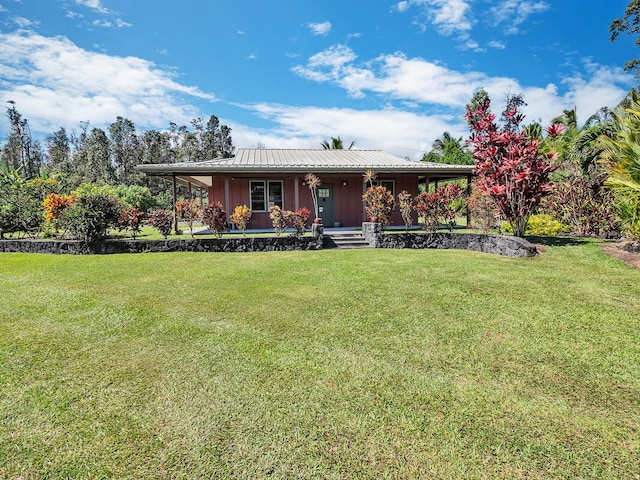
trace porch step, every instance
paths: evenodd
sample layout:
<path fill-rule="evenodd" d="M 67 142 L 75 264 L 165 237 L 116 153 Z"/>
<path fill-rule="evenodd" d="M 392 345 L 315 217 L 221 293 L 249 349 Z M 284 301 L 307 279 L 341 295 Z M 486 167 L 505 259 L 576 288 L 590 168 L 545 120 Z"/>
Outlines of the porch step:
<path fill-rule="evenodd" d="M 369 244 L 359 232 L 333 232 L 329 234 L 325 233 L 325 237 L 326 247 L 331 248 L 349 249 L 364 248 L 372 248 Z"/>

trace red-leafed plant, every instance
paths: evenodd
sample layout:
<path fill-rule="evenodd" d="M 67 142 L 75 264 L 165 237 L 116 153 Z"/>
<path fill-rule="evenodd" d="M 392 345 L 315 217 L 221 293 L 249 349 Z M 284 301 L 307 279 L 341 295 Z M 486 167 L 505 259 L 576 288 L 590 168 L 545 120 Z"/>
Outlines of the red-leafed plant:
<path fill-rule="evenodd" d="M 310 210 L 304 207 L 298 209 L 294 212 L 290 211 L 285 211 L 283 212 L 287 226 L 293 227 L 295 231 L 294 234 L 296 236 L 301 236 L 305 233 L 306 225 L 307 221 L 311 213 Z"/>
<path fill-rule="evenodd" d="M 370 186 L 362 197 L 366 214 L 370 221 L 379 223 L 384 226 L 389 224 L 389 218 L 393 210 L 394 204 L 394 198 L 391 192 L 389 192 L 384 186 Z"/>
<path fill-rule="evenodd" d="M 471 131 L 469 142 L 473 147 L 473 155 L 475 163 L 475 173 L 478 177 L 478 186 L 483 193 L 492 197 L 501 213 L 511 225 L 515 236 L 523 236 L 529 218 L 535 211 L 541 200 L 550 190 L 549 174 L 554 170 L 547 157 L 538 150 L 539 142 L 531 138 L 519 128 L 524 116 L 518 109 L 523 103 L 521 96 L 509 96 L 505 110 L 502 115 L 502 127 L 495 122 L 496 116 L 490 110 L 490 98 L 485 94 L 467 107 L 466 119 Z"/>
<path fill-rule="evenodd" d="M 166 210 L 162 209 L 158 209 L 149 214 L 147 224 L 157 229 L 160 234 L 166 239 L 170 233 L 172 228 L 173 220 L 172 213 Z"/>
<path fill-rule="evenodd" d="M 405 224 L 406 231 L 408 232 L 411 227 L 413 223 L 412 213 L 413 209 L 413 199 L 411 194 L 404 190 L 398 194 L 398 203 L 400 212 L 402 217 Z"/>
<path fill-rule="evenodd" d="M 440 187 L 433 192 L 423 192 L 416 197 L 416 201 L 415 210 L 424 222 L 423 228 L 428 231 L 436 231 L 441 223 L 447 225 L 450 232 L 456 224 L 456 216 L 458 211 L 464 206 L 462 188 L 458 185 L 447 185 Z"/>
<path fill-rule="evenodd" d="M 134 240 L 140 232 L 145 214 L 141 211 L 136 208 L 129 208 L 121 211 L 118 221 L 117 225 L 119 230 L 129 230 Z"/>
<path fill-rule="evenodd" d="M 202 208 L 201 214 L 202 222 L 209 227 L 209 228 L 216 236 L 221 237 L 226 227 L 226 213 L 221 202 L 217 201 L 212 203 L 203 209 Z"/>
<path fill-rule="evenodd" d="M 176 202 L 175 207 L 177 214 L 188 222 L 189 227 L 192 239 L 194 236 L 194 232 L 193 228 L 195 220 L 201 216 L 201 207 L 195 200 L 191 199 L 185 199 L 180 201 Z"/>

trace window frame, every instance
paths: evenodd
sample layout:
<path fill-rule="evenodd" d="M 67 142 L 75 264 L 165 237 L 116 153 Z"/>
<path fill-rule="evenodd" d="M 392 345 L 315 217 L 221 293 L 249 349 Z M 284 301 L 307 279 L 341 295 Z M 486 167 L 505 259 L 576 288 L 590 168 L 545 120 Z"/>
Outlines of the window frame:
<path fill-rule="evenodd" d="M 281 203 L 280 208 L 284 208 L 285 201 L 284 200 L 284 180 L 251 179 L 250 179 L 248 184 L 249 194 L 249 204 L 252 211 L 257 213 L 268 212 L 270 207 L 269 197 L 271 184 L 280 184 L 281 199 Z M 254 184 L 262 184 L 263 190 L 263 197 L 262 201 L 264 202 L 265 209 L 253 209 L 253 201 L 252 190 Z"/>

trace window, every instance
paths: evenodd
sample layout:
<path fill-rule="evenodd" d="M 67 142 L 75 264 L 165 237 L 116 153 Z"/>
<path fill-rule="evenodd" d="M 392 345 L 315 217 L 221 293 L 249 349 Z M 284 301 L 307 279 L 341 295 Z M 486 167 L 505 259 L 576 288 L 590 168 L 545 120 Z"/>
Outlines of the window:
<path fill-rule="evenodd" d="M 382 186 L 386 188 L 391 194 L 395 196 L 395 181 L 393 180 L 378 180 L 373 182 L 374 185 L 378 186 Z"/>
<path fill-rule="evenodd" d="M 281 181 L 249 181 L 250 195 L 250 207 L 253 212 L 267 211 L 269 207 L 278 205 L 281 209 L 283 206 L 283 185 Z"/>

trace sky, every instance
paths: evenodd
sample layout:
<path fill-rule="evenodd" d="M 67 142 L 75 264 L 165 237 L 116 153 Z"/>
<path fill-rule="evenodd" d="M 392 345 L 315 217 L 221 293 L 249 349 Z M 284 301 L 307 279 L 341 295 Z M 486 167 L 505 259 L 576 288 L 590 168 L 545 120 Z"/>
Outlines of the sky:
<path fill-rule="evenodd" d="M 494 112 L 500 112 L 507 94 L 524 94 L 526 122 L 541 121 L 545 126 L 565 109 L 576 108 L 581 123 L 603 106 L 614 107 L 638 81 L 621 69 L 625 61 L 640 55 L 629 35 L 610 43 L 608 28 L 612 20 L 623 15 L 628 0 L 180 0 L 0 0 L 0 102 L 15 101 L 17 110 L 28 120 L 33 136 L 41 140 L 61 127 L 77 132 L 81 121 L 105 129 L 120 116 L 133 120 L 138 131 L 168 129 L 170 122 L 189 126 L 192 118 L 214 115 L 231 128 L 236 148 L 320 148 L 321 141 L 340 136 L 346 145 L 355 140 L 355 149 L 382 149 L 403 158 L 419 159 L 445 131 L 467 139 L 464 109 L 478 87 L 488 90 Z M 6 116 L 0 118 L 0 143 L 6 138 L 9 126 Z"/>

